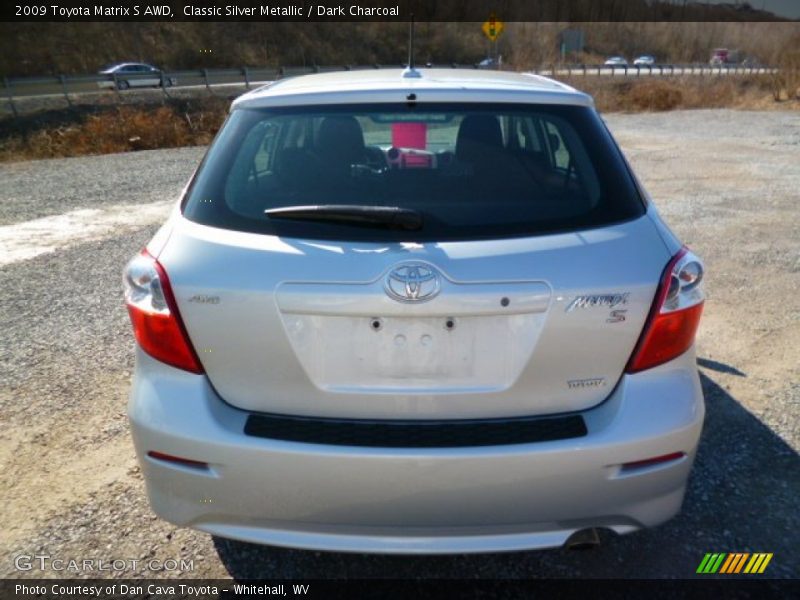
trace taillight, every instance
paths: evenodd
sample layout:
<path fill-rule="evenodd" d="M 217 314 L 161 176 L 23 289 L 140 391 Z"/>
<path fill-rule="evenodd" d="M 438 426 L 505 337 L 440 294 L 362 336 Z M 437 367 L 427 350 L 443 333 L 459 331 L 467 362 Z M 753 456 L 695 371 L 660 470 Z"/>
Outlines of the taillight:
<path fill-rule="evenodd" d="M 658 289 L 646 324 L 626 369 L 627 373 L 633 373 L 657 366 L 675 358 L 689 349 L 694 341 L 703 307 L 704 297 L 702 282 L 704 269 L 700 259 L 684 247 L 668 263 Z"/>
<path fill-rule="evenodd" d="M 129 262 L 124 271 L 123 276 L 125 291 L 124 295 L 136 339 L 143 350 L 158 360 L 178 368 L 195 373 L 203 373 L 203 368 L 190 342 L 180 317 L 166 272 L 156 259 L 145 250 Z"/>

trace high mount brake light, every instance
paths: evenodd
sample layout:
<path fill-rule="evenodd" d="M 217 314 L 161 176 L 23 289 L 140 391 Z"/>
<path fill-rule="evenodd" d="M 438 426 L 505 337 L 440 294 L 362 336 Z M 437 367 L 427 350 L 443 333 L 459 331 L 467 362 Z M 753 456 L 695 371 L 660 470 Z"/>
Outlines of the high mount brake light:
<path fill-rule="evenodd" d="M 635 349 L 626 368 L 626 372 L 633 373 L 654 367 L 673 359 L 687 351 L 693 343 L 704 304 L 704 295 L 702 283 L 704 269 L 700 259 L 684 247 L 672 258 L 665 269 L 645 326 Z"/>
<path fill-rule="evenodd" d="M 145 250 L 129 262 L 123 273 L 124 295 L 136 339 L 143 350 L 156 359 L 175 367 L 194 373 L 203 373 L 204 370 L 191 344 L 177 308 L 168 277 L 163 268 L 154 257 Z"/>

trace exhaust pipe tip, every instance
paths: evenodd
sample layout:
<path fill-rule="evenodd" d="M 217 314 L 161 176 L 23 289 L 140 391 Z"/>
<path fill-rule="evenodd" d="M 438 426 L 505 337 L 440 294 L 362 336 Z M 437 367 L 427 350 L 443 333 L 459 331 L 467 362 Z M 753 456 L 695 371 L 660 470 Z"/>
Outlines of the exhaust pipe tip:
<path fill-rule="evenodd" d="M 600 539 L 598 531 L 596 528 L 586 528 L 574 532 L 565 542 L 563 547 L 567 550 L 591 550 L 600 546 Z"/>

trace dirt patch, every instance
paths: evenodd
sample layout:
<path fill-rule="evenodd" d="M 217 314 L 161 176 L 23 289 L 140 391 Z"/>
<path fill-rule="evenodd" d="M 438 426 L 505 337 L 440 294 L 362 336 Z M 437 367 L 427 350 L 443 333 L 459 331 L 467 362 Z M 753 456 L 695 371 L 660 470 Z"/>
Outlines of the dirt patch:
<path fill-rule="evenodd" d="M 137 467 L 125 413 L 125 404 L 129 386 L 128 376 L 122 374 L 98 374 L 91 380 L 94 388 L 103 392 L 91 394 L 94 408 L 88 416 L 82 409 L 68 408 L 61 414 L 46 414 L 38 423 L 6 428 L 0 432 L 0 489 L 4 490 L 5 507 L 0 516 L 0 527 L 7 542 L 23 538 L 67 505 L 84 502 L 94 492 L 131 474 Z M 14 390 L 17 397 L 34 397 L 34 393 L 24 387 Z"/>

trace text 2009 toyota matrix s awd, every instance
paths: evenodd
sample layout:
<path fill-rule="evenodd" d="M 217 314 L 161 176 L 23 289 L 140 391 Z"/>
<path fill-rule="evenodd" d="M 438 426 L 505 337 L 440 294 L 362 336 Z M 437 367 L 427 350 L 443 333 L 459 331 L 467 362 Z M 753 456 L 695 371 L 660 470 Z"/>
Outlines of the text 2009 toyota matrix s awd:
<path fill-rule="evenodd" d="M 125 270 L 125 297 L 138 344 L 129 416 L 152 507 L 164 519 L 220 536 L 260 543 L 327 550 L 394 553 L 460 553 L 560 546 L 601 527 L 621 534 L 662 523 L 679 511 L 705 415 L 693 344 L 703 304 L 702 265 L 661 220 L 586 95 L 544 77 L 496 72 L 424 69 L 319 74 L 283 80 L 240 97 L 169 220 Z"/>

